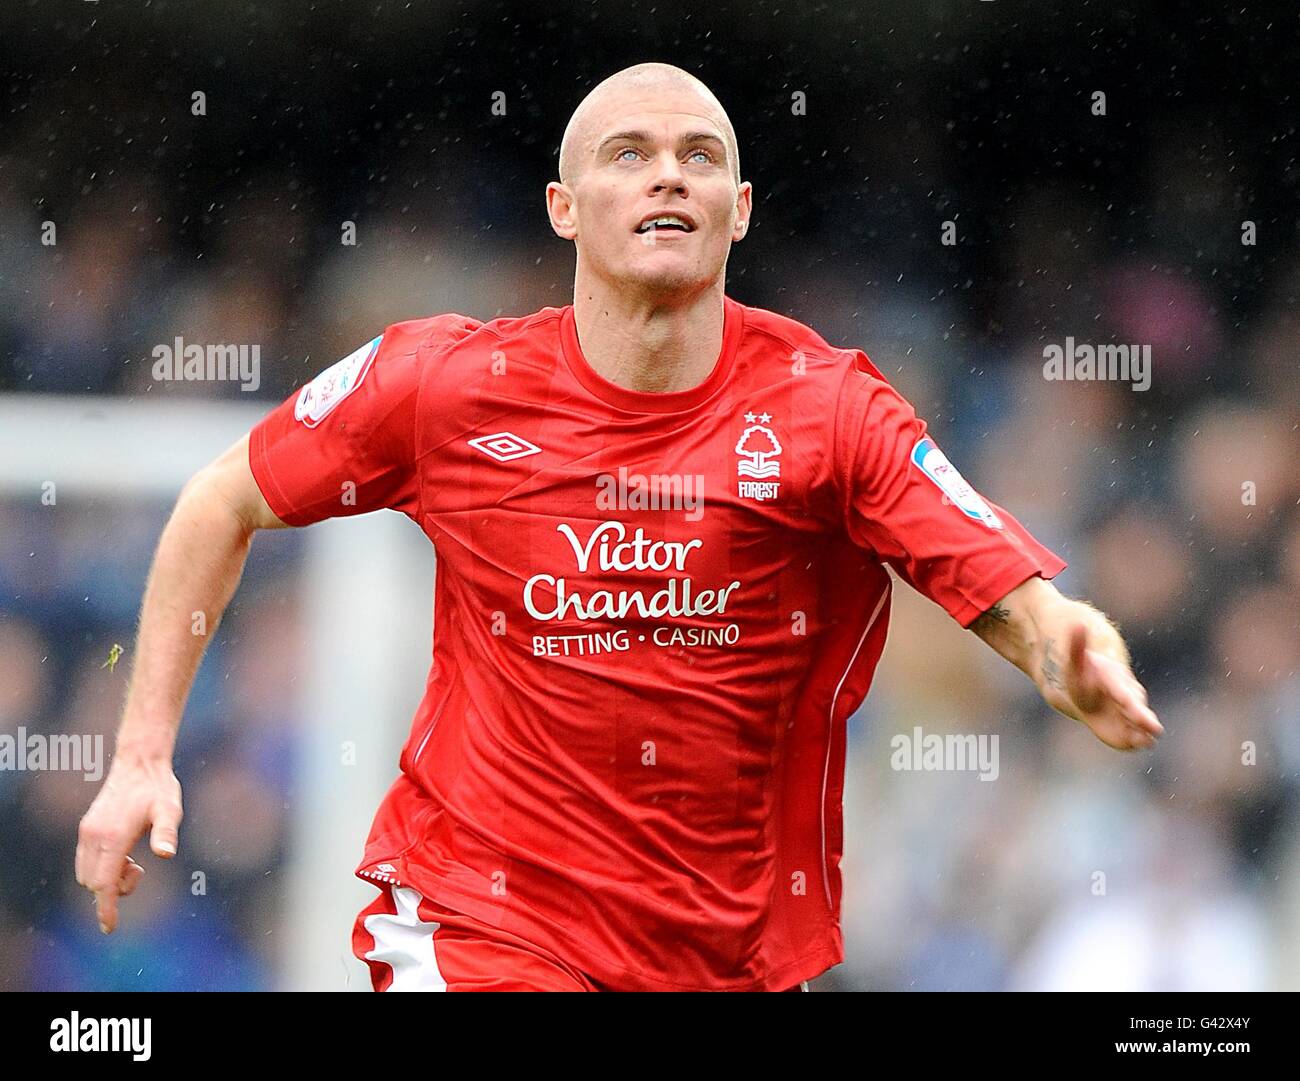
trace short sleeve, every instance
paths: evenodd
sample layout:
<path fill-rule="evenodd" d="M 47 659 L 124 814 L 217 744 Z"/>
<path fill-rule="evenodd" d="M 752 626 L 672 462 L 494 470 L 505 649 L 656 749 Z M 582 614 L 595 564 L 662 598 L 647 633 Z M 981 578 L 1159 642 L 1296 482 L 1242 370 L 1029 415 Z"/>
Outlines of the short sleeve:
<path fill-rule="evenodd" d="M 846 530 L 855 544 L 874 552 L 914 588 L 940 605 L 965 628 L 1017 586 L 1036 575 L 1050 580 L 1068 564 L 1038 541 L 1005 509 L 979 495 L 947 458 L 909 402 L 883 377 L 862 351 L 853 350 L 853 363 L 842 382 L 835 412 L 834 471 Z"/>
<path fill-rule="evenodd" d="M 420 389 L 423 366 L 442 348 L 477 325 L 463 316 L 449 315 L 391 325 L 385 332 L 326 369 L 269 413 L 250 431 L 249 460 L 254 478 L 272 511 L 289 525 L 302 526 L 333 517 L 355 515 L 386 508 L 417 516 L 419 504 L 417 452 Z"/>

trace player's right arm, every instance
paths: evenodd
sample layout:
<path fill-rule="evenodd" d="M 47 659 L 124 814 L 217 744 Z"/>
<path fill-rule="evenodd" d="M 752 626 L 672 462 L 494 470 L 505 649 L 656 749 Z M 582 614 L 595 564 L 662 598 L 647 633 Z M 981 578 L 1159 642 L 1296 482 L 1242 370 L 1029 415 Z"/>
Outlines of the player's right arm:
<path fill-rule="evenodd" d="M 182 490 L 157 547 L 143 599 L 128 691 L 112 763 L 101 789 L 80 824 L 76 857 L 76 879 L 94 894 L 101 930 L 108 934 L 116 927 L 118 898 L 131 894 L 144 870 L 129 854 L 145 830 L 151 830 L 150 846 L 155 855 L 168 859 L 176 853 L 182 811 L 181 788 L 172 768 L 172 754 L 186 699 L 206 646 L 237 587 L 255 530 L 285 527 L 267 504 L 249 466 L 248 435 L 191 478 Z"/>
<path fill-rule="evenodd" d="M 327 519 L 391 508 L 415 516 L 419 507 L 416 446 L 417 406 L 425 357 L 473 332 L 481 324 L 462 315 L 450 314 L 390 325 L 383 334 L 327 369 L 272 410 L 251 432 L 187 483 L 160 540 L 144 595 L 130 682 L 112 765 L 101 789 L 81 823 L 76 858 L 77 880 L 94 893 L 101 927 L 107 934 L 117 925 L 117 899 L 132 892 L 144 870 L 129 857 L 132 847 L 148 829 L 154 854 L 169 859 L 177 850 L 182 791 L 172 768 L 173 749 L 188 693 L 206 646 L 238 584 L 254 533 L 259 529 L 309 525 Z"/>

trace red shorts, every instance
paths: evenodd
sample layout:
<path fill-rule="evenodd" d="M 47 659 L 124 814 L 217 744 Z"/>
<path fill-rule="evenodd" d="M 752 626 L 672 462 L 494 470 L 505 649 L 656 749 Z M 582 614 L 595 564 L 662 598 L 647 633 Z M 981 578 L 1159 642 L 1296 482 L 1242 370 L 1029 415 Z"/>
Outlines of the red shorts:
<path fill-rule="evenodd" d="M 599 991 L 608 989 L 546 950 L 474 918 L 431 903 L 413 888 L 376 883 L 381 893 L 357 915 L 352 934 L 353 953 L 368 966 L 374 991 Z M 806 983 L 787 989 L 793 991 L 807 990 Z"/>

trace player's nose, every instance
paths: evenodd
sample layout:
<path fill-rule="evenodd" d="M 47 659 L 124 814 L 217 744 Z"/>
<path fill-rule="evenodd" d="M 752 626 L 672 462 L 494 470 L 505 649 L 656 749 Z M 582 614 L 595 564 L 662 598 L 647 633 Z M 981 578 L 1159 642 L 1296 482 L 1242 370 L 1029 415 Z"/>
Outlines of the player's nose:
<path fill-rule="evenodd" d="M 666 149 L 655 157 L 651 175 L 650 194 L 659 194 L 665 191 L 674 191 L 685 196 L 687 190 L 686 176 L 678 157 L 670 150 Z"/>

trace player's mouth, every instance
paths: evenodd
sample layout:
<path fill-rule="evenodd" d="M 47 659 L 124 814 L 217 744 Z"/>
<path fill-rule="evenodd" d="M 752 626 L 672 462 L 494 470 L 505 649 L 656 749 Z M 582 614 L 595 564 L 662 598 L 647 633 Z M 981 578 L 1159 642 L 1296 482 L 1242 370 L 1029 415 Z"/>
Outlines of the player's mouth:
<path fill-rule="evenodd" d="M 641 222 L 635 231 L 639 234 L 644 234 L 651 231 L 657 232 L 676 232 L 689 233 L 695 231 L 696 226 L 693 218 L 686 214 L 673 212 L 647 215 Z"/>

